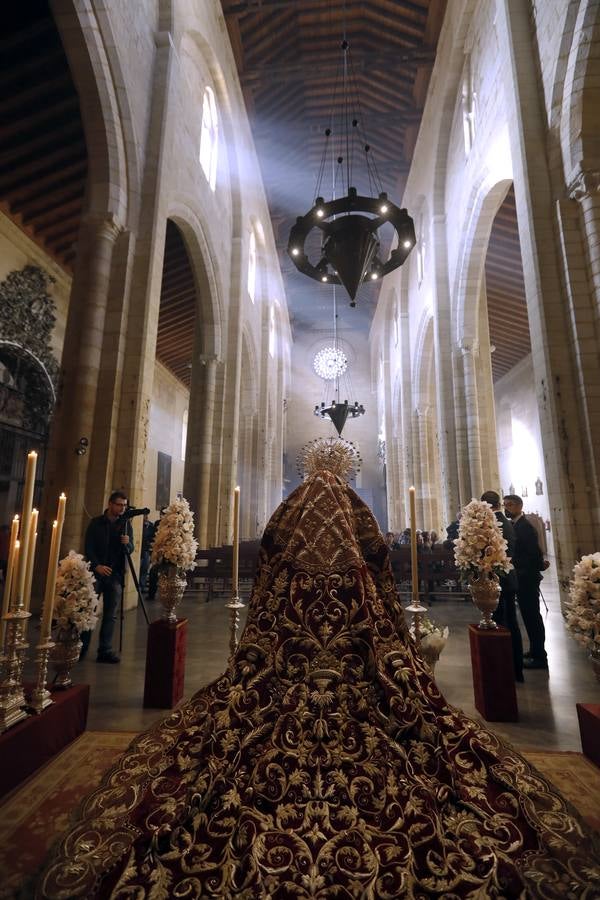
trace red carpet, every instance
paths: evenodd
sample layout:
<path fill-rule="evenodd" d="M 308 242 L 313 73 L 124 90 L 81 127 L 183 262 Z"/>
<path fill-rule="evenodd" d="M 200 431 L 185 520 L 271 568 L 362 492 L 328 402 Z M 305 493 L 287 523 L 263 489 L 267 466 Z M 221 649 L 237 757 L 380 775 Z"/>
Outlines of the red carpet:
<path fill-rule="evenodd" d="M 50 846 L 68 827 L 71 812 L 90 790 L 98 784 L 104 771 L 114 763 L 136 735 L 132 732 L 85 732 L 54 759 L 35 774 L 19 788 L 5 798 L 0 808 L 0 898 L 12 897 L 27 875 L 35 871 L 43 860 Z"/>
<path fill-rule="evenodd" d="M 11 898 L 29 874 L 36 871 L 53 842 L 65 831 L 69 823 L 70 814 L 89 791 L 98 784 L 103 772 L 112 765 L 135 736 L 133 732 L 86 732 L 21 787 L 5 799 L 0 808 L 0 898 Z M 594 828 L 600 830 L 600 770 L 579 753 L 524 751 L 525 756 L 555 784 Z"/>

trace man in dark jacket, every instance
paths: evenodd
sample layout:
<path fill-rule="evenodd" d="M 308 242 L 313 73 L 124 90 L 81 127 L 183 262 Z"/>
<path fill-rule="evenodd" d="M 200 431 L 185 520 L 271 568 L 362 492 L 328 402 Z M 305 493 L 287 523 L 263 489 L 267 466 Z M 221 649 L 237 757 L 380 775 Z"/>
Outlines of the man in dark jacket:
<path fill-rule="evenodd" d="M 97 661 L 103 663 L 119 663 L 121 658 L 112 650 L 112 642 L 117 610 L 122 601 L 125 567 L 125 553 L 133 550 L 133 536 L 130 522 L 122 518 L 128 504 L 127 497 L 122 491 L 115 491 L 110 495 L 107 508 L 102 515 L 94 518 L 89 523 L 85 537 L 85 555 L 96 578 L 96 593 L 103 596 L 103 610 L 99 638 Z M 91 638 L 91 632 L 82 632 L 82 657 L 86 654 Z"/>
<path fill-rule="evenodd" d="M 501 590 L 499 603 L 493 617 L 497 623 L 509 629 L 511 634 L 515 680 L 523 683 L 523 654 L 522 639 L 516 615 L 516 595 L 518 583 L 514 568 L 499 577 Z M 489 504 L 501 526 L 503 536 L 507 543 L 507 556 L 514 562 L 516 543 L 516 535 L 512 525 L 500 509 L 500 495 L 494 491 L 487 491 L 481 496 L 481 500 Z"/>
<path fill-rule="evenodd" d="M 536 530 L 523 513 L 523 500 L 517 495 L 508 495 L 503 498 L 506 512 L 512 523 L 516 534 L 516 546 L 513 560 L 518 580 L 517 599 L 530 644 L 529 652 L 524 659 L 524 667 L 534 669 L 548 669 L 545 647 L 545 629 L 540 610 L 540 592 L 541 572 L 549 566 L 540 548 Z"/>

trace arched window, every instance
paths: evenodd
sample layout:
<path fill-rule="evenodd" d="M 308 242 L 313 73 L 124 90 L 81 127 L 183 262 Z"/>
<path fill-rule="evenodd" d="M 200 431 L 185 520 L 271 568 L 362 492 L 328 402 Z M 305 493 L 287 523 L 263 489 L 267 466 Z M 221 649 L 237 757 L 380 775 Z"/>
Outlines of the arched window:
<path fill-rule="evenodd" d="M 269 354 L 273 359 L 275 355 L 276 343 L 275 316 L 275 301 L 270 305 L 269 320 L 269 331 L 268 344 Z"/>
<path fill-rule="evenodd" d="M 251 229 L 249 244 L 248 268 L 247 289 L 251 300 L 254 304 L 255 299 L 257 266 L 256 239 L 254 229 Z"/>
<path fill-rule="evenodd" d="M 181 460 L 185 461 L 187 441 L 188 421 L 188 409 L 185 409 L 183 413 L 182 420 L 181 445 Z"/>
<path fill-rule="evenodd" d="M 209 183 L 211 190 L 215 191 L 216 183 L 218 148 L 218 120 L 214 92 L 208 85 L 204 91 L 199 159 L 205 175 Z"/>
<path fill-rule="evenodd" d="M 476 92 L 474 88 L 471 55 L 467 54 L 465 60 L 463 75 L 462 90 L 462 102 L 463 124 L 465 154 L 468 156 L 473 145 L 476 127 Z"/>
<path fill-rule="evenodd" d="M 426 237 L 426 230 L 423 213 L 421 213 L 419 217 L 417 253 L 417 275 L 418 285 L 421 285 L 424 276 L 426 260 L 426 248 L 427 242 Z"/>

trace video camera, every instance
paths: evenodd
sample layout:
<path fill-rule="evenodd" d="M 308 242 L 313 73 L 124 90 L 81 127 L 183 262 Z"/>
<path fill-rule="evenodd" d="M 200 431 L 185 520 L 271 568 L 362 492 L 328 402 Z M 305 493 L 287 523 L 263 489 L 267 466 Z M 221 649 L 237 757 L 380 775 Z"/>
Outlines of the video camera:
<path fill-rule="evenodd" d="M 141 515 L 150 515 L 150 508 L 142 508 L 128 507 L 123 514 L 122 518 L 129 519 Z"/>

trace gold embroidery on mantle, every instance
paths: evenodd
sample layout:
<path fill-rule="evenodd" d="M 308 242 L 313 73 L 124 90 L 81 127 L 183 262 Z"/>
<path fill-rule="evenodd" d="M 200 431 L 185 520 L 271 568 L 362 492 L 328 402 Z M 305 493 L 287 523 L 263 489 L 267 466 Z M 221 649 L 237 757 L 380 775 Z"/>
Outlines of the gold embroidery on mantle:
<path fill-rule="evenodd" d="M 246 627 L 230 669 L 158 725 L 138 738 L 81 807 L 79 819 L 61 842 L 38 881 L 38 898 L 106 897 L 142 900 L 167 897 L 359 898 L 440 897 L 600 897 L 599 846 L 571 808 L 521 756 L 444 701 L 428 671 L 415 654 L 402 617 L 383 539 L 367 506 L 335 475 L 320 472 L 300 487 L 277 509 L 266 530 Z"/>

